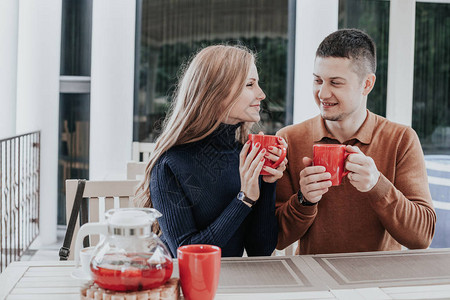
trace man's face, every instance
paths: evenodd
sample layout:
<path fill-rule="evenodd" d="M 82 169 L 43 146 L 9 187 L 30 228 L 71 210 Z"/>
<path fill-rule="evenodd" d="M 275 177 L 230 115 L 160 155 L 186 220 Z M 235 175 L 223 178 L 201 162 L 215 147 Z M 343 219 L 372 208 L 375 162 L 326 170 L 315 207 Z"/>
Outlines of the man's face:
<path fill-rule="evenodd" d="M 321 115 L 325 120 L 334 121 L 343 121 L 349 119 L 356 118 L 366 113 L 366 94 L 364 88 L 366 81 L 361 79 L 354 70 L 352 59 L 331 57 L 316 57 L 314 67 L 314 74 L 313 92 L 316 103 L 319 107 Z"/>

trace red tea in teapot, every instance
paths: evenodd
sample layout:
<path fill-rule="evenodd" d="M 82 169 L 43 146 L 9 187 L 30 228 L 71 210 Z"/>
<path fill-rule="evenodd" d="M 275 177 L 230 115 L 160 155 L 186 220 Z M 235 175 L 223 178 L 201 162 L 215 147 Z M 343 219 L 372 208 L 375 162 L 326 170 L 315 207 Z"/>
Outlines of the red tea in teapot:
<path fill-rule="evenodd" d="M 97 233 L 104 236 L 93 252 L 90 267 L 92 277 L 99 286 L 105 289 L 124 292 L 144 290 L 158 287 L 167 281 L 171 276 L 173 270 L 172 257 L 163 242 L 151 230 L 151 226 L 161 214 L 153 208 L 118 208 L 109 210 L 105 215 L 106 222 L 94 223 L 87 223 L 80 227 L 76 241 L 76 261 L 79 261 L 79 253 L 83 238 L 87 235 Z"/>
<path fill-rule="evenodd" d="M 134 253 L 125 255 L 111 254 L 107 254 L 104 256 L 101 264 L 97 264 L 94 259 L 91 263 L 92 276 L 94 280 L 101 288 L 118 291 L 136 291 L 149 289 L 158 287 L 167 281 L 171 276 L 173 269 L 173 265 L 172 261 L 168 259 L 160 262 L 151 261 L 152 253 Z"/>

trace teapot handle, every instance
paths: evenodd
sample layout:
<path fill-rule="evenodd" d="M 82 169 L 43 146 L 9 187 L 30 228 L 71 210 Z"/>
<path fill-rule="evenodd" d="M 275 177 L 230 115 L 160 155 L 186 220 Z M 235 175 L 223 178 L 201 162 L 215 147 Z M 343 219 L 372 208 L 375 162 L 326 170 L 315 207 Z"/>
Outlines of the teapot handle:
<path fill-rule="evenodd" d="M 108 233 L 108 228 L 106 223 L 86 223 L 80 227 L 79 232 L 78 230 L 75 246 L 75 265 L 78 269 L 80 260 L 79 257 L 79 251 L 80 253 L 82 243 L 85 236 L 92 234 L 100 234 L 107 235 Z"/>

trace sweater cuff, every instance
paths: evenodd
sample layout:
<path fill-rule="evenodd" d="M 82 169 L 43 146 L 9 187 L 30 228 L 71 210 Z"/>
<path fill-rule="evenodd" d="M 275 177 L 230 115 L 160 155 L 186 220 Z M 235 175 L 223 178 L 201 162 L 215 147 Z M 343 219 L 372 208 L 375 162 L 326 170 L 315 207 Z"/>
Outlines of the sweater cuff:
<path fill-rule="evenodd" d="M 275 188 L 276 186 L 277 181 L 276 181 L 272 183 L 265 182 L 264 179 L 263 181 L 261 177 L 261 189 L 262 187 L 262 186 L 266 186 L 268 188 Z"/>
<path fill-rule="evenodd" d="M 276 182 L 272 183 L 268 183 L 261 180 L 260 194 L 260 198 L 267 196 L 272 200 L 274 200 L 270 202 L 274 202 L 275 200 Z"/>
<path fill-rule="evenodd" d="M 242 201 L 236 198 L 235 196 L 234 200 L 233 200 L 235 205 L 232 206 L 235 206 L 234 210 L 242 212 L 248 212 L 252 211 L 253 207 L 258 203 L 258 201 L 251 207 L 250 207 Z"/>
<path fill-rule="evenodd" d="M 317 211 L 318 202 L 316 205 L 308 206 L 306 206 L 302 205 L 298 199 L 297 193 L 296 193 L 290 197 L 289 201 L 289 205 L 298 212 L 304 215 L 314 215 Z"/>
<path fill-rule="evenodd" d="M 390 204 L 388 200 L 387 202 L 388 197 L 387 196 L 390 191 L 392 187 L 392 183 L 381 173 L 380 172 L 380 176 L 375 186 L 369 191 L 367 193 L 370 199 L 372 199 L 371 203 L 375 205 L 380 206 L 380 205 L 384 207 Z"/>

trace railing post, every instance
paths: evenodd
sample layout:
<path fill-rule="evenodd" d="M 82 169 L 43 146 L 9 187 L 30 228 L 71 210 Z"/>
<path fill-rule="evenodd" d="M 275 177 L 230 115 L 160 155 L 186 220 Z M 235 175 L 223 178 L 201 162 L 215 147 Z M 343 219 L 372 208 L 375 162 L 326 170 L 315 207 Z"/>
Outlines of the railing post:
<path fill-rule="evenodd" d="M 22 222 L 21 209 L 22 204 L 21 197 L 21 185 L 22 181 L 20 169 L 21 169 L 21 141 L 22 137 L 18 137 L 17 139 L 18 143 L 17 148 L 17 154 L 18 158 L 17 163 L 17 181 L 18 179 L 17 186 L 17 239 L 16 252 L 18 257 L 21 257 L 22 253 L 21 252 L 21 220 Z"/>
<path fill-rule="evenodd" d="M 40 132 L 32 132 L 26 134 L 0 140 L 0 250 L 0 273 L 11 261 L 20 259 L 21 257 L 37 236 L 39 232 L 40 173 Z"/>

